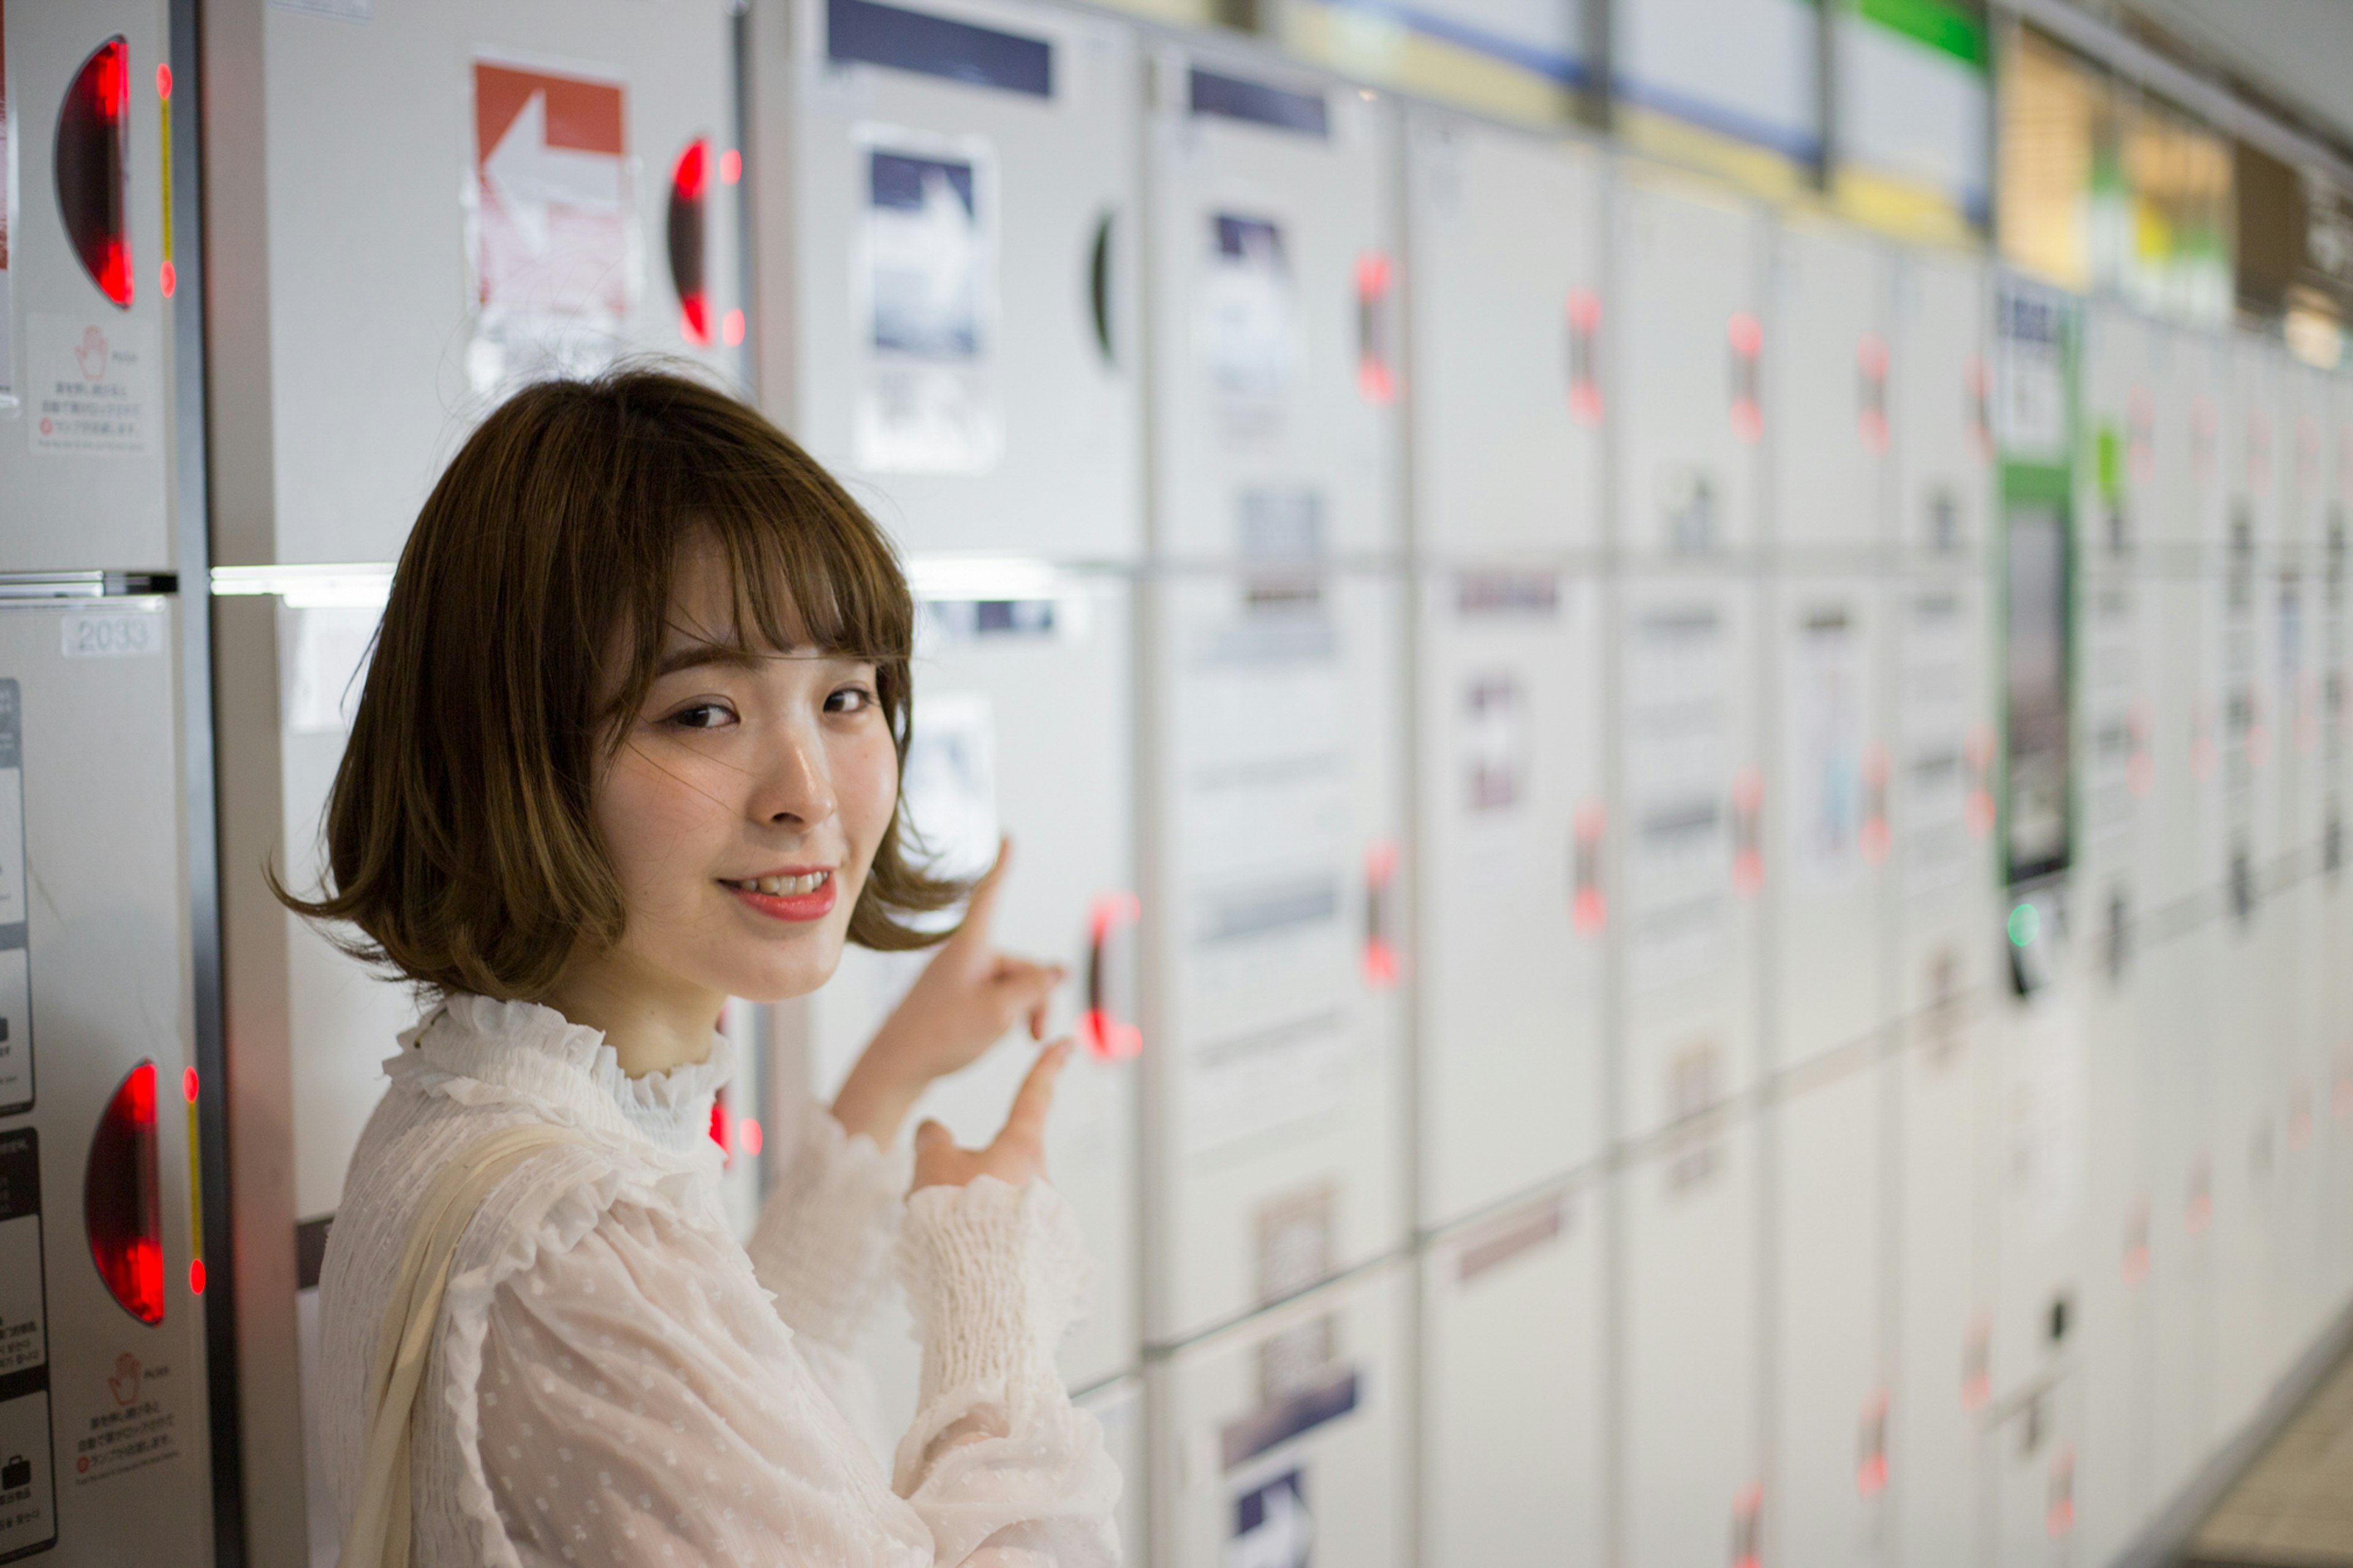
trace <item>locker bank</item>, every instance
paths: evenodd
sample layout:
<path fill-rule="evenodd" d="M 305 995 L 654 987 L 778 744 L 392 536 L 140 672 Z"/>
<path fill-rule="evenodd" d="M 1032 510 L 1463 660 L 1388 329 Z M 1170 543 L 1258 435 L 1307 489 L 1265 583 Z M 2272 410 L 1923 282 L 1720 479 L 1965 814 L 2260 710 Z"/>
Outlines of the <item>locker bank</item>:
<path fill-rule="evenodd" d="M 2353 900 L 2345 888 L 2353 275 L 2254 279 L 2262 156 L 2293 169 L 2303 235 L 2353 216 L 2353 141 L 2067 1 L 1894 11 L 1754 0 L 1214 5 L 1181 0 L 0 0 L 0 1563 L 333 1565 L 320 1281 L 353 1151 L 405 1032 L 437 1002 L 280 902 L 327 875 L 322 825 L 412 521 L 470 431 L 521 387 L 656 363 L 755 406 L 843 484 L 895 552 L 915 626 L 897 809 L 923 866 L 969 881 L 1010 845 L 991 942 L 1062 970 L 1039 1034 L 1074 1041 L 1042 1143 L 1092 1279 L 1052 1368 L 1124 1479 L 1108 1516 L 1125 1562 L 1174 1568 L 1490 1563 L 1999 1568 L 2157 1563 L 2353 1337 Z M 798 1146 L 929 959 L 855 946 L 809 995 L 730 999 L 716 1024 L 740 1065 L 710 1108 L 718 1213 L 748 1238 Z M 2137 148 L 2170 114 L 2238 172 L 2236 285 L 2150 238 L 2204 222 Z M 855 1340 L 878 1487 L 925 1394 L 925 1352 L 895 1274 Z M 1999 148 L 2076 121 L 2111 125 L 2117 186 L 2053 224 Z M 1036 1048 L 1022 1026 L 914 1104 L 969 1148 L 995 1136 Z M 2102 61 L 2101 110 L 2026 122 L 2063 53 Z"/>

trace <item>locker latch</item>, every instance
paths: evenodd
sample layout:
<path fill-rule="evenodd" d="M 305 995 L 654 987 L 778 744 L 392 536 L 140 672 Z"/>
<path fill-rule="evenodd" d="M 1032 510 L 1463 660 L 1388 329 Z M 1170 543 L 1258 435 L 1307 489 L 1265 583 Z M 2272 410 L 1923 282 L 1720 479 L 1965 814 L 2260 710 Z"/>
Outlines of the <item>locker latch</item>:
<path fill-rule="evenodd" d="M 1603 404 L 1599 381 L 1598 335 L 1601 310 L 1599 299 L 1593 290 L 1580 288 L 1570 290 L 1567 302 L 1568 386 L 1568 402 L 1572 416 L 1580 424 L 1596 426 L 1601 422 Z"/>
<path fill-rule="evenodd" d="M 1742 441 L 1753 443 L 1760 438 L 1762 431 L 1759 365 L 1762 336 L 1760 323 L 1753 314 L 1736 311 L 1729 321 L 1727 333 L 1729 351 L 1729 416 L 1734 435 Z"/>
<path fill-rule="evenodd" d="M 1888 1396 L 1885 1388 L 1875 1389 L 1864 1401 L 1859 1420 L 1857 1485 L 1859 1493 L 1865 1498 L 1876 1497 L 1885 1489 L 1889 1474 L 1886 1450 Z"/>
<path fill-rule="evenodd" d="M 1606 812 L 1600 801 L 1587 801 L 1578 805 L 1573 831 L 1572 863 L 1572 916 L 1575 931 L 1588 937 L 1599 933 L 1606 924 L 1607 904 L 1600 884 L 1600 866 Z"/>
<path fill-rule="evenodd" d="M 1736 1498 L 1732 1524 L 1732 1568 L 1758 1568 L 1761 1559 L 1761 1518 L 1762 1489 L 1760 1484 L 1751 1483 Z"/>
<path fill-rule="evenodd" d="M 1764 784 L 1761 773 L 1754 767 L 1742 770 L 1736 777 L 1732 794 L 1734 815 L 1734 852 L 1733 880 L 1736 891 L 1752 895 L 1760 889 L 1765 874 L 1761 850 L 1761 810 Z"/>
<path fill-rule="evenodd" d="M 83 1193 L 85 1226 L 94 1265 L 111 1294 L 132 1316 L 151 1326 L 162 1322 L 165 1310 L 159 1173 L 155 1064 L 150 1059 L 132 1068 L 110 1098 L 92 1136 L 86 1163 Z"/>
<path fill-rule="evenodd" d="M 85 60 L 72 79 L 58 112 L 55 140 L 54 174 L 61 216 L 78 260 L 102 294 L 117 307 L 127 309 L 132 304 L 133 284 L 126 212 L 126 143 L 129 89 L 128 49 L 126 38 L 118 35 L 100 44 Z"/>
<path fill-rule="evenodd" d="M 1376 988 L 1387 988 L 1398 979 L 1401 968 L 1401 952 L 1397 941 L 1396 879 L 1399 854 L 1394 841 L 1379 840 L 1368 848 L 1366 858 L 1366 932 L 1363 954 L 1363 972 L 1367 984 Z"/>
<path fill-rule="evenodd" d="M 1885 451 L 1889 438 L 1887 410 L 1887 380 L 1889 355 L 1884 340 L 1875 333 L 1866 333 L 1858 346 L 1858 435 L 1866 449 L 1875 454 Z"/>
<path fill-rule="evenodd" d="M 1395 402 L 1399 391 L 1395 358 L 1394 289 L 1396 269 L 1389 257 L 1377 252 L 1366 252 L 1358 258 L 1356 268 L 1358 345 L 1357 388 L 1363 400 L 1380 405 Z"/>
<path fill-rule="evenodd" d="M 1134 893 L 1122 890 L 1101 895 L 1094 902 L 1089 916 L 1089 946 L 1086 976 L 1086 1007 L 1078 1029 L 1082 1042 L 1094 1056 L 1104 1060 L 1124 1060 L 1139 1054 L 1143 1046 L 1140 1029 L 1134 1022 L 1132 932 L 1141 915 L 1140 901 Z"/>

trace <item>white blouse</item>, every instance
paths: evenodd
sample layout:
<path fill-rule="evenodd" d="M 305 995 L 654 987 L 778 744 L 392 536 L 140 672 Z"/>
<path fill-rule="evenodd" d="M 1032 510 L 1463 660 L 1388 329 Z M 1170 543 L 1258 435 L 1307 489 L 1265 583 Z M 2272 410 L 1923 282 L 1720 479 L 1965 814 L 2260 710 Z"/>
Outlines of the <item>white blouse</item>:
<path fill-rule="evenodd" d="M 723 1037 L 704 1064 L 629 1079 L 601 1036 L 545 1007 L 460 995 L 402 1040 L 389 1089 L 357 1148 L 321 1276 L 325 1437 L 332 1501 L 344 1525 L 356 1500 L 364 1440 L 365 1380 L 413 1207 L 434 1171 L 495 1128 L 532 1120 L 563 1124 L 589 1140 L 533 1156 L 492 1194 L 459 1244 L 411 1443 L 415 1562 L 505 1568 L 565 1564 L 981 1564 L 996 1568 L 1078 1568 L 1118 1561 L 1113 1514 L 1122 1483 L 1092 1418 L 1071 1405 L 1053 1364 L 1053 1347 L 1080 1312 L 1087 1266 L 1070 1212 L 1045 1183 L 927 1188 L 902 1201 L 908 1167 L 816 1110 L 746 1250 L 731 1235 L 720 1208 L 711 1105 L 733 1067 Z M 852 1348 L 886 1288 L 894 1252 L 923 1352 L 920 1411 L 886 1478 L 860 1433 L 872 1397 Z"/>

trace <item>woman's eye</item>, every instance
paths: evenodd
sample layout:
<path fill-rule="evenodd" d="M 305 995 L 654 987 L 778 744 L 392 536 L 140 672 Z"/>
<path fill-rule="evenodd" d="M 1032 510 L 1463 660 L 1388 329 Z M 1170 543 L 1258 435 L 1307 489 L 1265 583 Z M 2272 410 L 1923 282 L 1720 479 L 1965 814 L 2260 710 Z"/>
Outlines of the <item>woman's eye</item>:
<path fill-rule="evenodd" d="M 673 727 L 693 730 L 704 730 L 717 728 L 733 721 L 734 714 L 724 703 L 712 701 L 693 704 L 674 712 L 666 722 Z"/>
<path fill-rule="evenodd" d="M 863 688 L 852 687 L 839 689 L 828 695 L 824 710 L 830 713 L 853 713 L 862 711 L 872 707 L 875 701 L 874 694 Z"/>

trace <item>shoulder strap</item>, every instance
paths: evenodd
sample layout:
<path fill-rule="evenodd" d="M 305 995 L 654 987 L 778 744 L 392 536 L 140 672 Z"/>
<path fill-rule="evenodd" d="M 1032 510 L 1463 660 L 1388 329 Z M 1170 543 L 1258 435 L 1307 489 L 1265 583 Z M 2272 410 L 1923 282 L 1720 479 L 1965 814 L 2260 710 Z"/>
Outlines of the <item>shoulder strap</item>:
<path fill-rule="evenodd" d="M 463 1151 L 436 1175 L 417 1209 L 387 1298 L 368 1389 L 367 1440 L 358 1499 L 338 1568 L 409 1568 L 411 1534 L 410 1436 L 417 1397 L 426 1370 L 456 1248 L 477 1211 L 498 1184 L 531 1156 L 558 1145 L 584 1142 L 575 1131 L 546 1123 L 528 1123 L 500 1129 Z"/>

